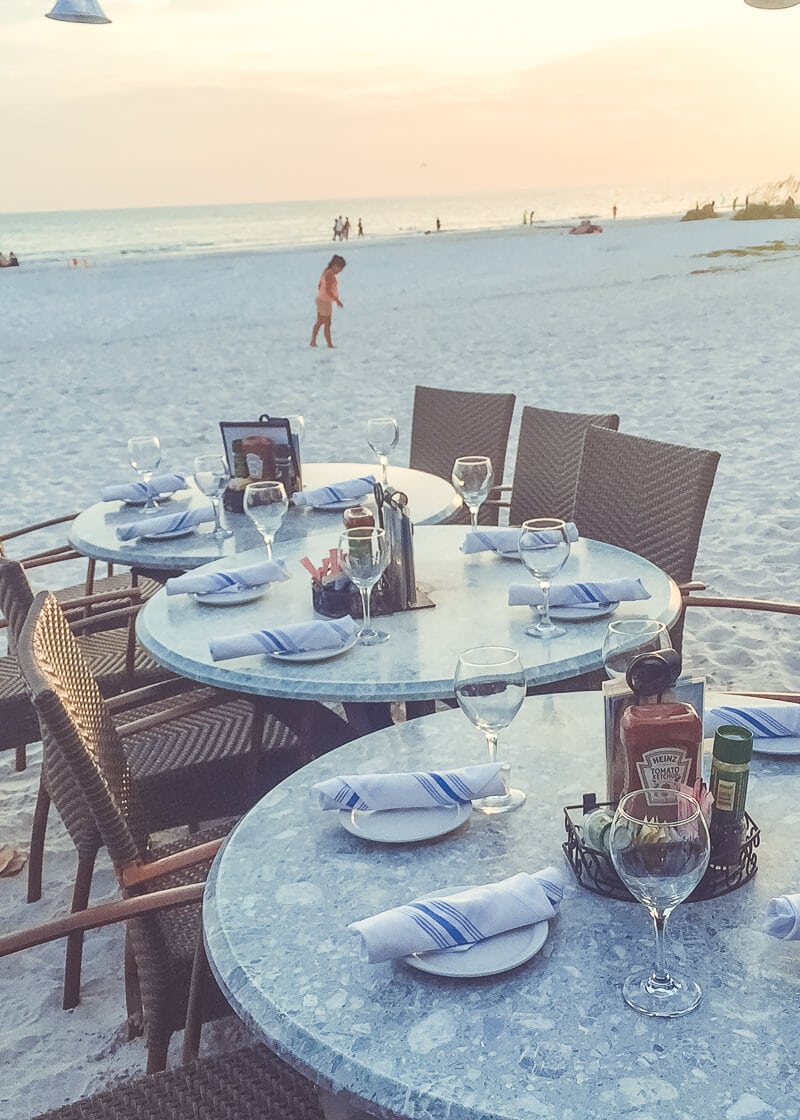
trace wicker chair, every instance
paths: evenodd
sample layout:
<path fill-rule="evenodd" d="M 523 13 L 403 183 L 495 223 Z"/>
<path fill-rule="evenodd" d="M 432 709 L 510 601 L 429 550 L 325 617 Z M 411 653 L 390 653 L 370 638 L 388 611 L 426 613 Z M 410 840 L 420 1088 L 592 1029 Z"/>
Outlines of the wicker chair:
<path fill-rule="evenodd" d="M 492 463 L 496 486 L 502 483 L 510 427 L 516 398 L 513 394 L 465 392 L 415 386 L 409 466 L 450 480 L 454 461 L 457 457 L 471 454 L 488 456 Z M 484 524 L 497 523 L 497 509 L 483 505 L 479 519 Z M 452 520 L 469 522 L 467 510 L 462 509 Z"/>
<path fill-rule="evenodd" d="M 573 521 L 576 487 L 586 431 L 589 426 L 597 426 L 617 431 L 620 418 L 615 414 L 586 414 L 555 411 L 525 406 L 523 410 L 512 486 L 498 486 L 493 493 L 508 493 L 510 498 L 500 500 L 490 499 L 491 504 L 509 509 L 509 525 L 521 525 L 524 520 L 535 517 L 552 517 Z"/>

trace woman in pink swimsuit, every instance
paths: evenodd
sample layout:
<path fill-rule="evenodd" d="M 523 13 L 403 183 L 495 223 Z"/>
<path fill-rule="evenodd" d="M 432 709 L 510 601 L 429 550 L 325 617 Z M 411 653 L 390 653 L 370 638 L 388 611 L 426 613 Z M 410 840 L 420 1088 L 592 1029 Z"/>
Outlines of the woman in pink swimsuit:
<path fill-rule="evenodd" d="M 347 266 L 344 258 L 339 255 L 334 255 L 320 277 L 318 285 L 316 300 L 317 317 L 312 332 L 310 346 L 316 347 L 318 333 L 322 327 L 327 347 L 332 348 L 331 332 L 332 306 L 334 301 L 340 309 L 344 304 L 340 301 L 337 276 Z"/>

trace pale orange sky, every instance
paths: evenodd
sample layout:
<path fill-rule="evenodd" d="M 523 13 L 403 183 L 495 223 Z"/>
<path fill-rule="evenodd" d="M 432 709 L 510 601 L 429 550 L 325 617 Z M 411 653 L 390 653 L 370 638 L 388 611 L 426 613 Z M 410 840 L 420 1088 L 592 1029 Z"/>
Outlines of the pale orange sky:
<path fill-rule="evenodd" d="M 461 0 L 407 0 L 395 7 L 369 0 L 303 0 L 101 0 L 111 25 L 86 27 L 44 20 L 42 0 L 3 0 L 0 24 L 4 56 L 0 103 L 4 151 L 0 211 L 233 202 L 631 183 L 682 183 L 712 179 L 758 183 L 800 173 L 797 144 L 800 97 L 796 80 L 800 10 L 757 11 L 738 0 L 674 0 L 662 6 L 642 0 L 501 0 L 480 7 Z"/>

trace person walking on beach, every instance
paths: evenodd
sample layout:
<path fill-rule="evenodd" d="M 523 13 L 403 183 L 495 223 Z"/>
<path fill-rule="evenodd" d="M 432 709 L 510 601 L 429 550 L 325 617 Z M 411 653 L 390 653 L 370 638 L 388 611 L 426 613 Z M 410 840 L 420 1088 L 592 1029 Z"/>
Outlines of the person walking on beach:
<path fill-rule="evenodd" d="M 357 226 L 358 230 L 358 238 L 362 238 L 364 235 L 362 221 L 359 217 Z"/>
<path fill-rule="evenodd" d="M 342 228 L 342 233 L 345 240 L 349 240 L 349 234 L 351 226 L 349 219 L 350 218 L 346 216 L 344 224 Z"/>
<path fill-rule="evenodd" d="M 328 348 L 334 348 L 331 337 L 332 304 L 336 303 L 339 308 L 344 308 L 339 296 L 337 275 L 346 267 L 346 261 L 339 255 L 334 255 L 321 275 L 318 285 L 316 300 L 317 317 L 312 332 L 310 347 L 316 347 L 318 334 L 321 328 Z"/>
<path fill-rule="evenodd" d="M 617 207 L 615 203 L 612 207 L 612 215 L 613 219 L 616 219 L 617 213 Z"/>

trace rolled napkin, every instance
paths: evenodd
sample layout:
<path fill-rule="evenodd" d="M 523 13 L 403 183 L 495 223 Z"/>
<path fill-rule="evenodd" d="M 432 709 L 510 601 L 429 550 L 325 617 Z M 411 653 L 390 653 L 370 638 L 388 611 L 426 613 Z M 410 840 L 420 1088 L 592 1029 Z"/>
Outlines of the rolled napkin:
<path fill-rule="evenodd" d="M 640 579 L 617 579 L 602 581 L 552 585 L 550 589 L 550 605 L 561 607 L 584 607 L 591 608 L 615 602 L 650 599 L 650 594 L 643 586 Z M 531 606 L 540 606 L 543 600 L 541 589 L 538 585 L 532 583 L 520 585 L 515 584 L 509 585 L 508 602 L 510 606 L 526 605 Z"/>
<path fill-rule="evenodd" d="M 520 527 L 505 527 L 496 529 L 488 528 L 468 532 L 460 550 L 465 554 L 470 554 L 482 551 L 493 551 L 500 554 L 511 554 L 518 553 L 519 538 L 521 531 Z M 575 542 L 580 538 L 575 523 L 566 523 L 567 535 L 570 544 Z M 560 534 L 544 532 L 538 535 L 545 543 L 550 535 L 555 542 L 560 538 Z"/>
<path fill-rule="evenodd" d="M 306 490 L 293 494 L 292 501 L 297 506 L 323 506 L 353 499 L 354 503 L 372 492 L 376 480 L 374 475 L 370 475 L 335 483 L 331 485 L 311 490 Z"/>
<path fill-rule="evenodd" d="M 483 796 L 501 795 L 506 792 L 500 763 L 491 763 L 440 772 L 366 774 L 338 777 L 320 782 L 311 787 L 310 794 L 321 809 L 387 810 L 421 808 L 440 808 L 468 802 Z"/>
<path fill-rule="evenodd" d="M 753 697 L 752 701 L 741 702 L 734 706 L 722 706 L 709 709 L 704 714 L 704 736 L 711 737 L 721 725 L 734 725 L 744 727 L 752 731 L 754 738 L 780 738 L 800 736 L 800 704 L 786 703 L 778 703 L 768 704 Z"/>
<path fill-rule="evenodd" d="M 562 873 L 552 866 L 534 874 L 520 873 L 497 883 L 471 888 L 445 898 L 437 897 L 400 906 L 348 925 L 348 931 L 361 938 L 361 958 L 376 963 L 416 953 L 433 951 L 474 944 L 496 934 L 553 918 L 557 912 L 564 892 Z"/>
<path fill-rule="evenodd" d="M 178 513 L 145 517 L 125 526 L 118 527 L 116 531 L 117 538 L 121 541 L 131 540 L 143 536 L 154 537 L 178 532 L 184 529 L 188 529 L 202 523 L 214 521 L 214 513 L 211 505 Z"/>
<path fill-rule="evenodd" d="M 101 501 L 111 501 L 115 500 L 133 502 L 143 502 L 150 498 L 156 498 L 160 495 L 171 493 L 188 488 L 187 480 L 182 474 L 167 474 L 152 477 L 147 483 L 143 482 L 116 484 L 105 487 L 102 491 Z"/>
<path fill-rule="evenodd" d="M 345 645 L 356 633 L 356 623 L 349 615 L 338 619 L 326 620 L 316 620 L 263 630 L 256 632 L 209 640 L 209 649 L 213 660 L 218 661 L 236 657 L 263 654 L 289 654 L 328 650 L 335 651 Z"/>
<path fill-rule="evenodd" d="M 188 593 L 202 594 L 231 592 L 263 586 L 291 578 L 284 561 L 265 560 L 255 564 L 218 571 L 208 572 L 196 571 L 168 579 L 165 584 L 167 596 Z"/>
<path fill-rule="evenodd" d="M 765 920 L 765 932 L 773 937 L 784 940 L 800 940 L 800 894 L 791 894 L 777 897 L 770 900 L 767 905 Z"/>

